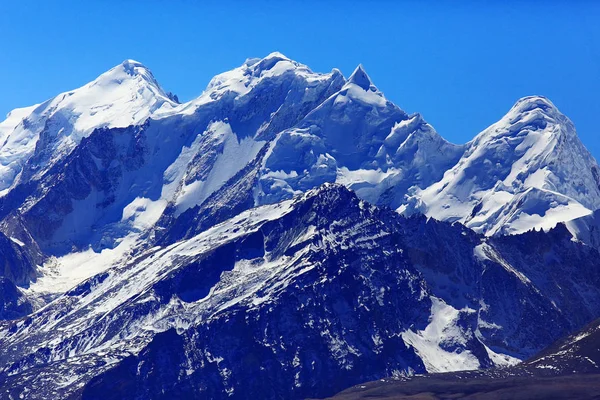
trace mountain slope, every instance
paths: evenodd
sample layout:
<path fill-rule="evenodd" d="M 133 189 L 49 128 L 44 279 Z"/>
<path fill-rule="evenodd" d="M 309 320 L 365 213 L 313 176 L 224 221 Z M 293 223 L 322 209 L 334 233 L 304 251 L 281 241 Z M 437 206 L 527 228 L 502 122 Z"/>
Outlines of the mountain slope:
<path fill-rule="evenodd" d="M 355 383 L 384 376 L 509 365 L 536 352 L 562 334 L 578 329 L 590 315 L 600 313 L 600 276 L 597 251 L 574 242 L 563 232 L 533 234 L 491 242 L 460 226 L 418 218 L 404 219 L 391 211 L 373 208 L 340 185 L 327 185 L 293 200 L 249 210 L 192 238 L 161 248 L 152 248 L 135 257 L 117 261 L 114 266 L 79 285 L 27 318 L 5 324 L 0 331 L 1 386 L 13 396 L 82 395 L 90 399 L 110 393 L 117 398 L 146 397 L 161 392 L 166 396 L 247 397 L 249 393 L 261 393 L 262 398 L 298 398 L 329 395 Z M 555 258 L 532 264 L 530 254 L 543 254 L 542 248 Z M 576 314 L 569 307 L 581 307 Z"/>

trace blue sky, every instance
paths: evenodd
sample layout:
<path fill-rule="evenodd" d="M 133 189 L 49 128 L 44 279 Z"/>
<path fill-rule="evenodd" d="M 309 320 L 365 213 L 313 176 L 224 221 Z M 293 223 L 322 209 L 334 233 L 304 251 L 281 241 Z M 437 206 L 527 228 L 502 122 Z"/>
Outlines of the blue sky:
<path fill-rule="evenodd" d="M 576 123 L 580 137 L 596 157 L 600 159 L 600 139 L 597 123 L 600 107 L 600 1 L 432 1 L 428 2 L 390 1 L 219 2 L 106 0 L 102 1 L 0 1 L 0 116 L 14 108 L 38 103 L 59 93 L 82 85 L 126 58 L 136 59 L 149 67 L 163 86 L 185 101 L 199 95 L 212 76 L 239 65 L 248 57 L 264 56 L 276 50 L 322 73 L 338 67 L 347 77 L 360 62 L 386 96 L 408 112 L 419 112 L 449 141 L 463 143 L 501 117 L 519 97 L 534 94 L 546 95 Z"/>

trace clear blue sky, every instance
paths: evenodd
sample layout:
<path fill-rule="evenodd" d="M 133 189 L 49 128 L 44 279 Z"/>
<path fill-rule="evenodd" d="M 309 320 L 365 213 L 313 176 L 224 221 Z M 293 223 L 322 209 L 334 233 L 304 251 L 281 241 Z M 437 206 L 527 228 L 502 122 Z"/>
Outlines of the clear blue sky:
<path fill-rule="evenodd" d="M 164 88 L 187 100 L 199 95 L 212 76 L 239 65 L 248 57 L 264 56 L 276 50 L 323 73 L 337 66 L 347 76 L 361 62 L 376 85 L 393 101 L 408 112 L 420 112 L 447 139 L 461 144 L 501 117 L 519 97 L 534 94 L 546 95 L 576 123 L 580 137 L 596 157 L 600 158 L 599 124 L 600 108 L 600 1 L 440 1 L 436 2 L 372 1 L 235 2 L 106 0 L 102 1 L 54 1 L 0 0 L 0 116 L 12 109 L 40 102 L 59 93 L 82 85 L 126 58 L 132 58 L 147 64 Z"/>

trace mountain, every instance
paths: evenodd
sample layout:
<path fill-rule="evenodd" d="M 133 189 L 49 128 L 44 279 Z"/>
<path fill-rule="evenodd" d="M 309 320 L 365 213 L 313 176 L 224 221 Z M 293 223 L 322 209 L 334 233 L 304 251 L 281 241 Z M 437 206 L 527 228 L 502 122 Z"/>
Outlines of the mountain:
<path fill-rule="evenodd" d="M 113 266 L 78 285 L 26 318 L 6 323 L 0 327 L 0 385 L 13 397 L 45 398 L 50 392 L 59 397 L 115 398 L 174 397 L 246 398 L 255 394 L 263 398 L 324 397 L 356 383 L 385 376 L 510 365 L 533 354 L 562 335 L 576 330 L 600 312 L 600 259 L 596 250 L 572 241 L 566 229 L 489 239 L 460 226 L 421 217 L 405 218 L 390 210 L 373 207 L 342 186 L 328 184 L 294 199 L 248 210 L 191 238 L 165 247 L 154 247 Z"/>
<path fill-rule="evenodd" d="M 544 97 L 522 98 L 504 118 L 463 146 L 447 142 L 418 114 L 409 115 L 386 98 L 360 65 L 347 80 L 337 69 L 321 74 L 276 52 L 214 77 L 199 97 L 183 104 L 159 86 L 149 69 L 129 59 L 84 86 L 32 107 L 14 110 L 1 125 L 0 171 L 3 181 L 0 196 L 0 292 L 0 391 L 8 398 L 129 398 L 226 397 L 299 398 L 328 396 L 351 385 L 383 377 L 510 366 L 532 356 L 562 336 L 576 331 L 600 315 L 600 263 L 591 220 L 600 198 L 597 164 L 578 139 L 573 124 Z"/>
<path fill-rule="evenodd" d="M 337 182 L 345 185 L 373 204 L 401 205 L 409 184 L 426 186 L 441 178 L 444 171 L 456 162 L 462 150 L 461 146 L 450 144 L 440 136 L 417 114 L 410 116 L 387 100 L 373 84 L 363 68 L 359 66 L 341 89 L 311 112 L 292 129 L 284 131 L 276 138 L 263 164 L 264 168 L 259 180 L 258 203 L 269 203 L 327 182 Z"/>
<path fill-rule="evenodd" d="M 409 213 L 416 210 L 441 220 L 458 221 L 474 230 L 488 235 L 520 233 L 532 229 L 548 229 L 562 222 L 589 214 L 600 207 L 600 167 L 578 138 L 573 124 L 546 98 L 539 96 L 521 98 L 502 119 L 485 130 L 469 143 L 465 152 L 455 166 L 448 170 L 440 181 L 414 195 L 407 206 L 403 206 L 400 211 Z"/>
<path fill-rule="evenodd" d="M 360 197 L 376 204 L 399 206 L 410 186 L 418 184 L 426 186 L 441 178 L 443 171 L 457 160 L 462 148 L 445 141 L 419 114 L 409 115 L 387 100 L 373 84 L 363 68 L 359 66 L 345 83 L 290 128 L 275 135 L 246 167 L 228 175 L 229 181 L 211 194 L 199 198 L 206 199 L 178 215 L 178 209 L 168 208 L 158 225 L 167 233 L 162 234 L 161 243 L 169 243 L 196 234 L 210 226 L 253 206 L 276 203 L 327 182 L 338 182 L 356 191 Z M 257 137 L 266 138 L 262 133 Z"/>

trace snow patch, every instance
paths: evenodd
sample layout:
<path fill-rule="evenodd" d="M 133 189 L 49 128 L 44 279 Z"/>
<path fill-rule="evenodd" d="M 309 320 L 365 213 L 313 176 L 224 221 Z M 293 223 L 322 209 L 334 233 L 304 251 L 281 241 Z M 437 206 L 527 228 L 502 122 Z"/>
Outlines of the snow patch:
<path fill-rule="evenodd" d="M 424 330 L 415 332 L 408 330 L 402 333 L 402 338 L 407 345 L 412 346 L 423 361 L 428 373 L 466 370 L 473 370 L 480 367 L 478 359 L 468 350 L 461 350 L 449 351 L 445 345 L 460 344 L 466 344 L 465 332 L 457 324 L 461 312 L 473 312 L 473 310 L 465 309 L 460 311 L 447 304 L 442 300 L 431 296 L 432 305 L 429 323 Z"/>

